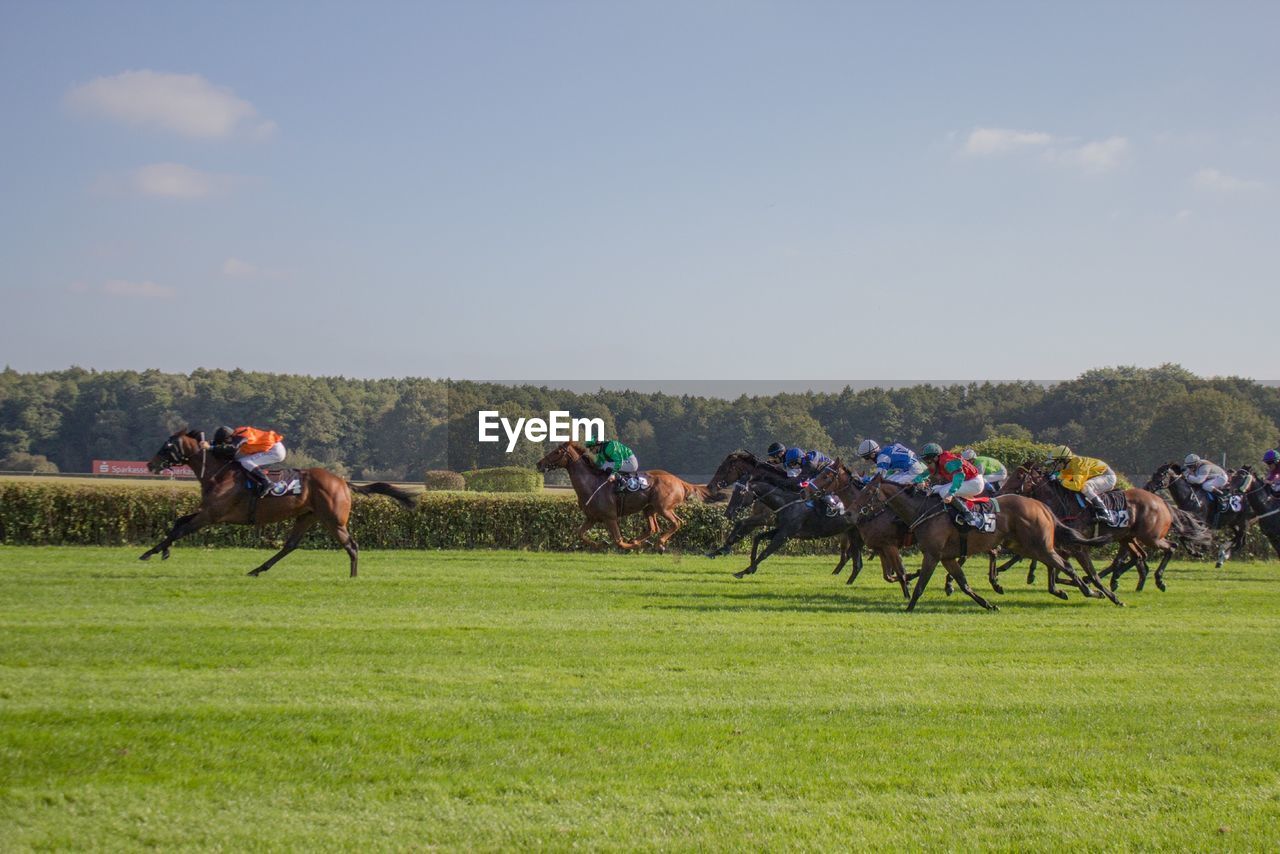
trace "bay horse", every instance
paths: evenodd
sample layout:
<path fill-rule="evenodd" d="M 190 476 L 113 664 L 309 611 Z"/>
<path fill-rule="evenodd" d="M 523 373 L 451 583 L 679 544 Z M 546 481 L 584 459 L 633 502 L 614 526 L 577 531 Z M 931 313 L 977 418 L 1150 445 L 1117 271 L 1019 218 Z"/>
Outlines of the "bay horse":
<path fill-rule="evenodd" d="M 937 565 L 941 563 L 960 589 L 983 608 L 994 611 L 999 609 L 973 590 L 963 572 L 959 559 L 967 555 L 986 553 L 1001 545 L 1026 557 L 1032 557 L 1049 566 L 1049 592 L 1059 598 L 1066 599 L 1066 593 L 1057 589 L 1055 570 L 1066 575 L 1085 597 L 1099 598 L 1110 591 L 1093 591 L 1055 549 L 1055 536 L 1059 535 L 1074 542 L 1095 544 L 1057 522 L 1047 506 L 1034 499 L 1018 496 L 1001 497 L 994 532 L 956 527 L 940 498 L 914 485 L 900 485 L 885 481 L 882 475 L 876 475 L 854 499 L 852 507 L 856 513 L 880 500 L 908 526 L 923 554 L 923 561 L 906 611 L 913 610 Z M 1122 604 L 1112 595 L 1107 595 L 1116 605 Z"/>
<path fill-rule="evenodd" d="M 139 560 L 149 560 L 155 553 L 168 560 L 173 542 L 210 525 L 223 523 L 263 525 L 291 519 L 295 522 L 281 550 L 247 574 L 254 577 L 266 571 L 298 547 L 307 531 L 319 520 L 349 555 L 350 577 L 357 576 L 358 546 L 347 527 L 352 502 L 351 493 L 384 495 L 412 510 L 416 501 L 411 494 L 390 484 L 380 482 L 358 486 L 322 468 L 298 470 L 302 490 L 297 494 L 255 497 L 246 487 L 247 473 L 236 461 L 215 455 L 203 447 L 203 432 L 190 431 L 172 434 L 146 466 L 153 474 L 178 465 L 188 465 L 200 481 L 201 501 L 197 512 L 180 517 L 160 543 L 140 555 Z"/>
<path fill-rule="evenodd" d="M 759 459 L 749 451 L 737 450 L 726 456 L 708 482 L 709 502 L 724 501 L 724 488 L 731 484 L 752 480 L 761 480 L 772 486 L 798 495 L 801 490 L 799 483 L 788 476 L 782 467 Z M 706 557 L 713 558 L 730 553 L 732 546 L 752 531 L 769 525 L 773 519 L 774 511 L 767 503 L 756 500 L 751 504 L 751 513 L 744 518 L 738 519 L 741 508 L 733 505 L 733 500 L 743 497 L 736 487 L 730 498 L 730 508 L 726 510 L 726 515 L 734 524 L 721 547 L 705 553 Z"/>
<path fill-rule="evenodd" d="M 570 441 L 560 445 L 544 456 L 535 466 L 540 473 L 561 467 L 567 471 L 585 520 L 576 532 L 580 540 L 593 549 L 604 547 L 587 537 L 587 532 L 597 525 L 604 525 L 615 547 L 625 550 L 637 548 L 656 536 L 655 549 L 665 551 L 667 542 L 684 525 L 673 509 L 694 496 L 705 500 L 709 493 L 707 486 L 687 482 L 673 474 L 658 469 L 644 471 L 651 484 L 648 489 L 617 493 L 608 473 L 593 462 L 590 451 L 579 443 Z M 619 519 L 642 511 L 648 523 L 649 535 L 630 541 L 625 540 L 621 534 Z M 661 531 L 659 516 L 670 524 L 669 530 Z"/>
<path fill-rule="evenodd" d="M 1061 523 L 1083 536 L 1093 529 L 1100 543 L 1114 542 L 1122 546 L 1116 556 L 1100 577 L 1111 576 L 1110 591 L 1116 591 L 1119 577 L 1129 568 L 1136 565 L 1139 573 L 1137 590 L 1143 590 L 1149 572 L 1147 556 L 1151 550 L 1161 551 L 1162 557 L 1155 573 L 1156 586 L 1162 591 L 1167 589 L 1162 577 L 1175 549 L 1168 537 L 1171 530 L 1193 548 L 1207 547 L 1212 541 L 1212 535 L 1204 525 L 1184 511 L 1170 507 L 1157 495 L 1144 489 L 1132 488 L 1125 490 L 1131 521 L 1128 528 L 1113 528 L 1094 521 L 1092 509 L 1080 507 L 1076 494 L 1050 479 L 1038 461 L 1030 460 L 1018 467 L 1002 487 L 1001 494 L 1031 496 L 1045 502 Z M 1088 570 L 1093 565 L 1088 549 L 1069 546 L 1063 549 Z"/>
<path fill-rule="evenodd" d="M 1219 548 L 1216 564 L 1219 568 L 1229 559 L 1232 553 L 1243 547 L 1250 518 L 1254 515 L 1248 503 L 1239 511 L 1220 508 L 1205 492 L 1186 480 L 1184 467 L 1175 462 L 1170 462 L 1161 466 L 1153 473 L 1143 488 L 1155 494 L 1163 490 L 1168 492 L 1177 506 L 1202 522 L 1211 529 L 1230 529 L 1233 533 L 1230 542 Z M 1232 486 L 1238 485 L 1239 473 L 1233 473 Z"/>

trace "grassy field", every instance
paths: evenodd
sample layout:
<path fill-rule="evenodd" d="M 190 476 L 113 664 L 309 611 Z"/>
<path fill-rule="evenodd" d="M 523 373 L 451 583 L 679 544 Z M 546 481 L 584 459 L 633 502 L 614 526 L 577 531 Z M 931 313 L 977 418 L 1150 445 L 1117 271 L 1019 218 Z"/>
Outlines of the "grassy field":
<path fill-rule="evenodd" d="M 360 579 L 349 579 L 339 552 L 299 552 L 258 580 L 242 577 L 265 552 L 181 548 L 168 563 L 139 564 L 136 549 L 0 548 L 0 848 L 547 848 L 730 848 L 1271 849 L 1280 843 L 1280 564 L 1174 565 L 1168 593 L 1125 589 L 1126 610 L 1074 596 L 1065 604 L 1015 582 L 990 615 L 933 585 L 916 614 L 902 614 L 900 598 L 870 566 L 852 589 L 828 575 L 828 559 L 775 559 L 745 582 L 727 576 L 743 562 L 671 556 L 366 551 Z"/>

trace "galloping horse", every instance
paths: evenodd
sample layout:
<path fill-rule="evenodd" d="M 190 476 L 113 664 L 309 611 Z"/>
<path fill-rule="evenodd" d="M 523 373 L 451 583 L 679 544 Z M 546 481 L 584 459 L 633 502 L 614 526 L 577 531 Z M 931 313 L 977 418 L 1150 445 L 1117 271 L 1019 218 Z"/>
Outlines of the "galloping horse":
<path fill-rule="evenodd" d="M 789 539 L 822 539 L 834 536 L 841 536 L 841 549 L 839 561 L 833 574 L 839 574 L 846 562 L 856 557 L 855 565 L 860 567 L 862 542 L 855 527 L 844 517 L 829 517 L 805 505 L 808 499 L 802 492 L 771 484 L 762 480 L 747 480 L 737 482 L 725 514 L 731 520 L 748 506 L 764 506 L 776 515 L 777 527 L 757 534 L 753 539 L 749 567 L 734 575 L 739 578 L 755 572 L 759 564 Z M 742 523 L 737 523 L 725 543 L 720 549 L 707 553 L 708 558 L 727 554 L 742 535 L 734 536 Z M 760 554 L 759 545 L 766 539 L 771 541 L 764 554 Z"/>
<path fill-rule="evenodd" d="M 1055 533 L 1082 544 L 1096 544 L 1057 523 L 1049 509 L 1038 500 L 1017 496 L 1001 497 L 994 532 L 958 528 L 951 520 L 942 500 L 915 487 L 889 483 L 877 474 L 854 499 L 851 508 L 857 513 L 879 501 L 887 505 L 910 529 L 925 556 L 906 610 L 912 611 L 939 562 L 963 592 L 986 610 L 999 610 L 971 588 L 958 560 L 965 555 L 986 553 L 1000 545 L 1025 556 L 1034 558 L 1049 566 L 1049 593 L 1064 600 L 1067 594 L 1057 589 L 1055 570 L 1064 573 L 1086 597 L 1099 598 L 1105 593 L 1092 591 L 1055 549 Z M 1109 596 L 1116 605 L 1122 604 L 1113 596 Z M 993 576 L 993 587 L 1000 589 Z"/>
<path fill-rule="evenodd" d="M 222 523 L 263 525 L 290 519 L 297 519 L 281 550 L 247 574 L 257 577 L 298 547 L 305 534 L 316 521 L 321 521 L 349 555 L 351 577 L 357 576 L 358 546 L 347 528 L 352 501 L 350 493 L 385 495 L 411 510 L 414 506 L 414 496 L 382 481 L 359 487 L 321 468 L 300 470 L 301 491 L 297 494 L 256 498 L 246 487 L 247 477 L 243 468 L 233 460 L 217 457 L 202 448 L 203 433 L 193 431 L 174 433 L 147 464 L 153 474 L 177 465 L 188 465 L 200 481 L 202 502 L 196 512 L 179 518 L 161 542 L 141 555 L 139 559 L 146 561 L 159 552 L 164 560 L 170 558 L 170 546 L 177 540 L 210 525 Z"/>
<path fill-rule="evenodd" d="M 709 493 L 706 486 L 689 483 L 664 470 L 648 470 L 643 473 L 651 480 L 651 486 L 644 490 L 616 493 L 609 473 L 595 465 L 588 450 L 577 442 L 566 442 L 551 451 L 537 463 L 537 471 L 542 472 L 557 468 L 566 468 L 586 520 L 576 531 L 579 538 L 591 548 L 604 548 L 586 536 L 587 532 L 597 524 L 603 524 L 609 532 L 613 544 L 623 550 L 635 549 L 657 535 L 656 550 L 664 552 L 668 540 L 684 525 L 673 509 L 693 495 L 705 499 Z M 623 540 L 619 524 L 620 518 L 643 511 L 649 526 L 649 535 L 632 541 Z M 660 534 L 659 516 L 672 526 Z"/>
<path fill-rule="evenodd" d="M 1241 469 L 1253 478 L 1245 489 L 1245 495 L 1256 523 L 1272 545 L 1279 557 L 1280 555 L 1280 499 L 1261 478 L 1255 475 L 1248 466 Z"/>
<path fill-rule="evenodd" d="M 1038 462 L 1028 461 L 1017 468 L 1003 486 L 1001 495 L 1031 496 L 1045 503 L 1062 524 L 1082 535 L 1096 527 L 1100 528 L 1097 539 L 1098 543 L 1115 542 L 1122 546 L 1112 563 L 1101 575 L 1111 574 L 1110 590 L 1117 590 L 1118 579 L 1128 567 L 1136 564 L 1139 572 L 1138 591 L 1143 589 L 1149 571 L 1146 560 L 1148 551 L 1154 549 L 1163 553 L 1155 574 L 1156 585 L 1162 591 L 1166 589 L 1162 576 L 1175 548 L 1167 538 L 1171 529 L 1193 547 L 1203 547 L 1212 542 L 1211 533 L 1200 523 L 1184 511 L 1171 509 L 1160 497 L 1146 490 L 1133 488 L 1125 490 L 1132 524 L 1126 528 L 1113 528 L 1094 522 L 1091 509 L 1080 507 L 1075 494 L 1049 478 Z M 1064 547 L 1065 552 L 1080 562 L 1088 573 L 1093 563 L 1087 549 L 1072 544 Z"/>
<path fill-rule="evenodd" d="M 1171 462 L 1159 467 L 1151 476 L 1144 488 L 1152 493 L 1167 490 L 1179 508 L 1189 513 L 1211 529 L 1230 529 L 1233 533 L 1231 542 L 1219 548 L 1216 566 L 1221 567 L 1232 554 L 1244 546 L 1248 523 L 1253 514 L 1247 502 L 1241 510 L 1222 509 L 1209 499 L 1206 494 L 1185 479 L 1185 471 L 1181 465 Z M 1234 484 L 1239 479 L 1237 474 L 1233 479 Z M 1241 484 L 1242 492 L 1248 484 Z"/>

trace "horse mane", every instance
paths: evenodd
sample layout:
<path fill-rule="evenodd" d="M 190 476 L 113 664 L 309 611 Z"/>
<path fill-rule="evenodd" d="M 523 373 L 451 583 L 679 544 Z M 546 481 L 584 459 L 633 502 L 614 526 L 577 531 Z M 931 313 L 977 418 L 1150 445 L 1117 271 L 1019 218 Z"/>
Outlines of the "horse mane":
<path fill-rule="evenodd" d="M 584 445 L 576 441 L 571 441 L 563 443 L 567 447 L 573 448 L 594 472 L 601 475 L 606 471 L 595 463 L 595 454 Z"/>

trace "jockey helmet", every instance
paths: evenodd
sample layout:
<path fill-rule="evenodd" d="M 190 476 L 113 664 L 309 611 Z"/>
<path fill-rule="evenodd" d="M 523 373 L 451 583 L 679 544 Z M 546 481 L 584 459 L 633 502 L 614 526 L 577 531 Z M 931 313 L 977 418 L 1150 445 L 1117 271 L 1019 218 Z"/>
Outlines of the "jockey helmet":
<path fill-rule="evenodd" d="M 1048 458 L 1050 461 L 1059 460 L 1069 460 L 1075 455 L 1067 445 L 1061 445 L 1052 449 L 1049 453 Z"/>
<path fill-rule="evenodd" d="M 1196 454 L 1193 453 L 1186 456 L 1183 461 L 1183 466 L 1188 468 L 1199 464 L 1203 460 Z"/>
<path fill-rule="evenodd" d="M 1263 454 L 1262 461 L 1266 464 L 1271 465 L 1280 460 L 1280 452 L 1275 449 L 1270 449 Z"/>
<path fill-rule="evenodd" d="M 977 456 L 976 450 L 972 448 L 965 448 L 961 454 L 962 459 L 969 461 L 974 460 Z"/>
<path fill-rule="evenodd" d="M 214 434 L 213 440 L 213 444 L 226 444 L 230 441 L 234 433 L 232 428 L 224 425 L 217 428 Z"/>
<path fill-rule="evenodd" d="M 787 467 L 795 467 L 801 464 L 803 457 L 803 452 L 798 448 L 791 448 L 785 452 L 784 463 Z"/>
<path fill-rule="evenodd" d="M 925 459 L 939 456 L 942 452 L 942 448 L 937 443 L 929 442 L 921 450 L 920 458 Z"/>
<path fill-rule="evenodd" d="M 766 454 L 768 458 L 772 458 L 779 457 L 785 454 L 786 448 L 781 442 L 774 441 L 768 448 Z"/>
<path fill-rule="evenodd" d="M 859 445 L 857 449 L 858 455 L 863 458 L 871 458 L 880 451 L 880 445 L 871 439 L 864 439 Z"/>

